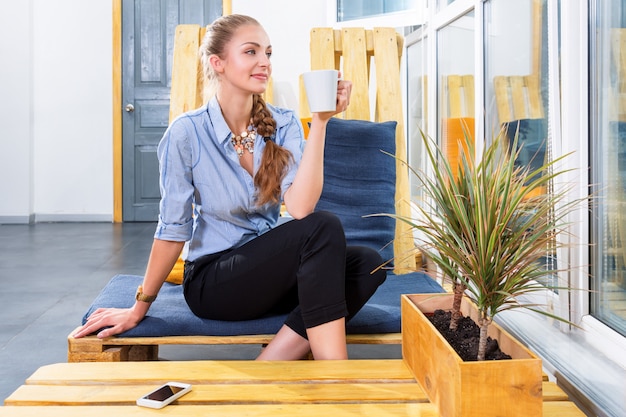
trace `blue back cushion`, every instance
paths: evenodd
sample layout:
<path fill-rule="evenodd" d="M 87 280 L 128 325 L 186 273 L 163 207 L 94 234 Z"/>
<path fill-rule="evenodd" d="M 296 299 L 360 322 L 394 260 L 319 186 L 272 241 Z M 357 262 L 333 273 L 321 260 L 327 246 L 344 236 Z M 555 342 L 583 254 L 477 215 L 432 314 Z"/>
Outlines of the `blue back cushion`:
<path fill-rule="evenodd" d="M 379 251 L 384 261 L 393 259 L 393 242 L 395 231 L 395 220 L 387 216 L 363 217 L 370 214 L 395 213 L 396 162 L 394 157 L 395 151 L 396 121 L 378 123 L 360 120 L 348 120 L 333 118 L 327 124 L 324 166 L 324 188 L 316 209 L 332 212 L 339 217 L 344 227 L 348 244 L 367 246 Z"/>
<path fill-rule="evenodd" d="M 533 170 L 540 168 L 545 162 L 547 139 L 547 124 L 546 119 L 521 119 L 523 120 L 512 121 L 506 124 L 506 129 L 505 134 L 511 146 L 514 143 L 515 135 L 518 134 L 518 145 L 519 155 L 516 161 L 516 166 L 529 167 Z"/>

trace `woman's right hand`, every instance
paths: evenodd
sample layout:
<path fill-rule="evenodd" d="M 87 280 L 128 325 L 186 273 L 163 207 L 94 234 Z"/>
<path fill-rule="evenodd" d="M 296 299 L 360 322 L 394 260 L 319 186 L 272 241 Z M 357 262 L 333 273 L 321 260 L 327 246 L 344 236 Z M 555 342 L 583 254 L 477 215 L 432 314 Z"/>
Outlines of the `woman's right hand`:
<path fill-rule="evenodd" d="M 97 337 L 104 338 L 122 333 L 135 327 L 141 322 L 147 313 L 151 304 L 143 301 L 136 301 L 133 307 L 124 309 L 118 308 L 99 308 L 89 316 L 85 324 L 74 333 L 73 337 L 78 338 L 98 332 Z M 142 287 L 147 294 L 157 294 L 175 263 L 183 248 L 184 242 L 154 239 L 152 248 Z"/>
<path fill-rule="evenodd" d="M 336 109 L 332 111 L 326 112 L 319 112 L 313 114 L 321 119 L 326 121 L 335 115 L 344 112 L 347 108 L 350 102 L 351 93 L 352 87 L 352 82 L 347 80 L 341 80 L 341 78 L 338 82 L 337 92 Z"/>
<path fill-rule="evenodd" d="M 72 337 L 79 338 L 91 334 L 103 328 L 97 335 L 98 338 L 106 338 L 124 332 L 133 328 L 143 319 L 144 315 L 137 311 L 135 307 L 122 309 L 120 308 L 100 308 L 93 312 L 88 318 L 86 322 Z"/>

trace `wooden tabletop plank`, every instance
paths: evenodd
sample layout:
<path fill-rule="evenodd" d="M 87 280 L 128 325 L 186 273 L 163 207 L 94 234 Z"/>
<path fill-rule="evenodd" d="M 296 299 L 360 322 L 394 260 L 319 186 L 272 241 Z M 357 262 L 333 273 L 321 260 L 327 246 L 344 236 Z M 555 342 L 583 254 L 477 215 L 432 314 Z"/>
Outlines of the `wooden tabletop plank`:
<path fill-rule="evenodd" d="M 555 401 L 551 402 L 543 402 L 543 417 L 586 417 L 585 413 L 582 412 L 573 402 L 567 401 Z"/>
<path fill-rule="evenodd" d="M 415 382 L 411 372 L 402 360 L 388 360 L 307 361 L 274 361 L 270 362 L 254 361 L 171 361 L 104 363 L 100 362 L 86 363 L 60 363 L 41 367 L 30 377 L 26 380 L 26 384 L 61 385 L 104 384 L 158 384 L 173 380 L 194 384 L 235 383 L 286 383 L 302 381 L 340 381 L 344 383 L 373 382 Z"/>
<path fill-rule="evenodd" d="M 542 385 L 542 389 L 543 399 L 544 402 L 549 401 L 568 401 L 569 399 L 568 395 L 554 382 L 550 382 L 544 381 Z"/>
<path fill-rule="evenodd" d="M 136 406 L 86 407 L 82 406 L 70 407 L 59 406 L 39 407 L 0 407 L 0 417 L 118 417 L 132 417 L 153 416 L 157 414 L 161 416 L 172 416 L 201 417 L 210 416 L 231 417 L 288 417 L 314 417 L 325 416 L 340 417 L 344 416 L 377 417 L 397 416 L 402 417 L 440 417 L 435 406 L 429 403 L 412 403 L 410 404 L 295 404 L 287 406 L 278 404 L 258 405 L 201 405 L 197 406 L 185 405 L 171 405 L 159 410 L 154 410 Z"/>
<path fill-rule="evenodd" d="M 427 397 L 418 384 L 395 383 L 359 384 L 296 383 L 292 384 L 263 384 L 235 385 L 231 384 L 213 385 L 193 385 L 192 391 L 178 400 L 178 404 L 184 405 L 215 404 L 309 403 L 400 402 L 428 402 Z M 21 406 L 34 405 L 133 405 L 137 398 L 153 390 L 156 385 L 124 385 L 112 386 L 92 385 L 88 386 L 34 385 L 23 385 L 5 400 L 5 405 L 17 405 Z"/>
<path fill-rule="evenodd" d="M 171 405 L 161 410 L 157 411 L 135 406 L 88 407 L 84 406 L 68 407 L 61 406 L 35 407 L 28 406 L 20 407 L 5 406 L 0 408 L 0 417 L 108 417 L 112 416 L 121 417 L 131 417 L 154 416 L 156 411 L 161 416 L 184 415 L 188 417 L 215 415 L 223 417 L 240 417 L 244 415 L 248 417 L 278 417 L 282 416 L 317 417 L 324 415 L 336 417 L 348 416 L 371 417 L 399 416 L 404 417 L 439 417 L 435 407 L 429 403 L 412 403 L 410 404 L 294 404 L 287 407 L 278 404 L 258 405 L 201 405 L 197 406 L 185 405 Z M 577 408 L 573 402 L 545 402 L 543 409 L 543 417 L 585 417 L 584 413 Z"/>
<path fill-rule="evenodd" d="M 428 402 L 427 397 L 418 384 L 386 382 L 384 383 L 349 384 L 310 383 L 274 384 L 239 384 L 235 387 L 231 384 L 194 385 L 192 391 L 179 400 L 179 404 L 199 405 L 203 404 L 238 403 L 305 403 L 366 402 Z M 5 405 L 17 405 L 21 406 L 34 405 L 132 405 L 138 397 L 154 389 L 156 385 L 79 385 L 73 386 L 51 385 L 22 385 L 5 400 Z M 554 383 L 546 382 L 543 385 L 543 401 L 568 401 L 568 395 Z"/>

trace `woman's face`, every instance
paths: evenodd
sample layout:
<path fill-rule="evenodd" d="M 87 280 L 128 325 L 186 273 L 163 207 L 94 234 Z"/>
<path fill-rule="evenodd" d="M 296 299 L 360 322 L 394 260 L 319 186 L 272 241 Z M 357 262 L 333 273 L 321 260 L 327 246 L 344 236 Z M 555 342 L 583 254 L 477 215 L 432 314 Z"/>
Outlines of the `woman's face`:
<path fill-rule="evenodd" d="M 260 94 L 265 91 L 272 69 L 270 59 L 272 48 L 269 42 L 269 38 L 263 27 L 256 25 L 246 25 L 239 28 L 226 46 L 224 56 L 220 61 L 222 65 L 220 76 L 222 87 L 227 87 L 224 82 L 230 86 L 247 92 Z"/>

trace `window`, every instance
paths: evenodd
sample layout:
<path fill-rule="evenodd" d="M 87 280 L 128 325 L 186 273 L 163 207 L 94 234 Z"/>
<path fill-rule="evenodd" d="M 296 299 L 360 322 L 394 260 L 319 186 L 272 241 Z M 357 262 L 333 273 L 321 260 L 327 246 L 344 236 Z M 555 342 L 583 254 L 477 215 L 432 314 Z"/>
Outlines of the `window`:
<path fill-rule="evenodd" d="M 591 117 L 592 133 L 590 138 L 591 164 L 591 184 L 597 184 L 594 189 L 598 202 L 591 217 L 592 237 L 596 244 L 592 246 L 592 269 L 590 314 L 626 337 L 626 6 L 622 0 L 598 0 L 595 19 L 592 23 L 595 35 L 591 40 L 592 72 L 592 113 Z"/>
<path fill-rule="evenodd" d="M 381 27 L 385 26 L 398 28 L 419 25 L 423 23 L 426 7 L 427 0 L 327 0 L 328 9 L 333 15 L 328 17 L 328 21 L 341 27 L 350 26 L 375 27 Z"/>
<path fill-rule="evenodd" d="M 417 11 L 418 0 L 337 0 L 337 22 L 367 18 L 393 13 Z"/>

